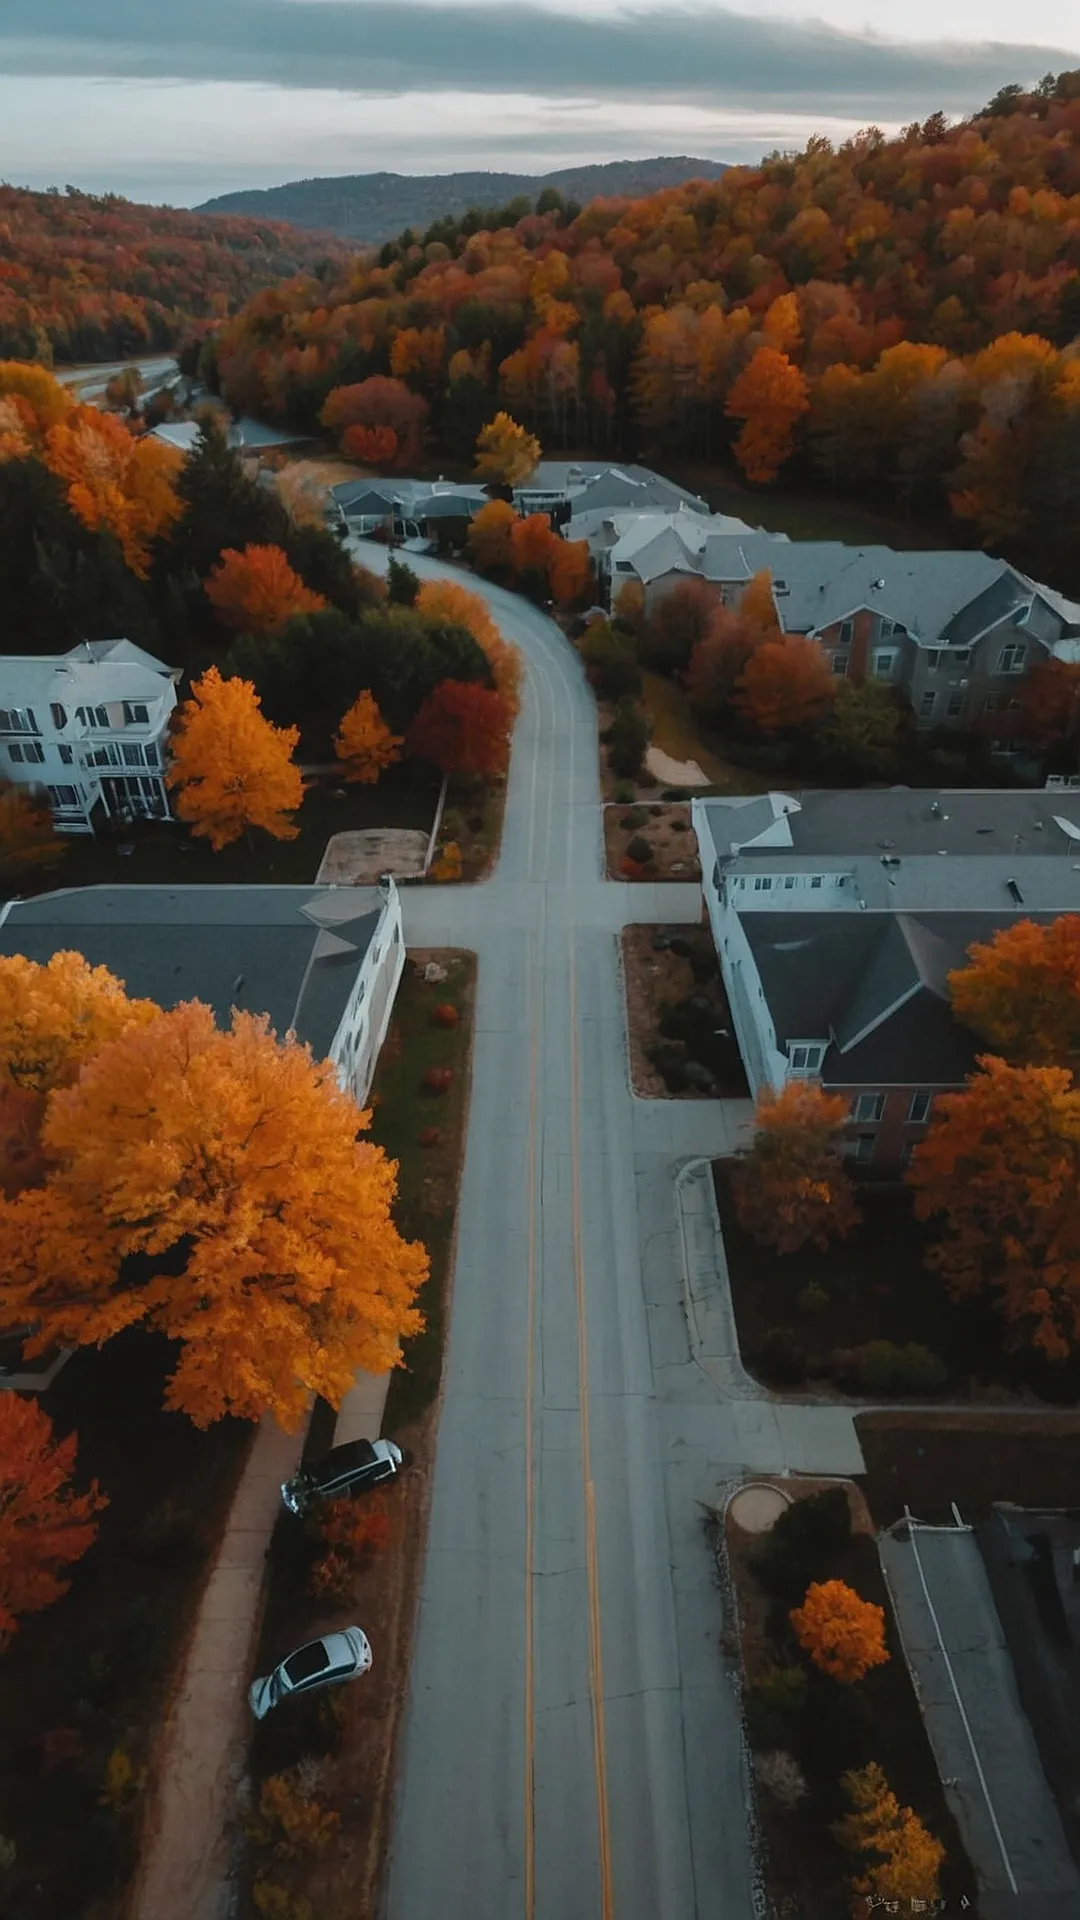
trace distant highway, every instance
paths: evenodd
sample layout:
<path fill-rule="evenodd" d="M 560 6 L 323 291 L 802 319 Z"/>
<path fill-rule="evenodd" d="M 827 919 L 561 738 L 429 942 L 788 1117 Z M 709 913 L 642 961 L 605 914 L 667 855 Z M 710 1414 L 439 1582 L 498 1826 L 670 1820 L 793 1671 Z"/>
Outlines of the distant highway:
<path fill-rule="evenodd" d="M 178 370 L 175 357 L 167 354 L 140 359 L 122 360 L 94 366 L 82 365 L 76 367 L 55 369 L 56 377 L 62 384 L 78 388 L 80 400 L 93 404 L 101 398 L 110 379 L 115 375 L 134 365 L 141 373 L 145 389 L 153 390 L 164 383 Z"/>

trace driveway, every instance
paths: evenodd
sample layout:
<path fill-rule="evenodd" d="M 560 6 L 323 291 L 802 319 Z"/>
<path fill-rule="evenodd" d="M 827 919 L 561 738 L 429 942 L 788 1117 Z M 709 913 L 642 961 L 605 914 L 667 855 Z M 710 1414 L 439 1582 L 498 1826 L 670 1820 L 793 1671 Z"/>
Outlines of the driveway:
<path fill-rule="evenodd" d="M 685 1159 L 733 1147 L 749 1115 L 747 1104 L 638 1102 L 629 1089 L 616 934 L 628 920 L 698 920 L 699 888 L 630 886 L 603 880 L 595 706 L 576 657 L 554 625 L 516 596 L 470 579 L 525 657 L 527 681 L 515 735 L 501 856 L 492 878 L 479 887 L 404 889 L 402 899 L 408 944 L 471 946 L 479 955 L 474 1068 L 443 1404 L 385 1902 L 386 1920 L 712 1920 L 750 1920 L 755 1911 L 738 1711 L 716 1647 L 722 1617 L 699 1503 L 715 1501 L 719 1484 L 760 1462 L 745 1407 L 725 1403 L 689 1348 L 676 1241 L 674 1175 Z M 386 550 L 355 543 L 365 565 L 386 566 Z M 423 557 L 409 559 L 424 578 L 453 572 Z M 772 1457 L 775 1427 L 761 1441 Z"/>
<path fill-rule="evenodd" d="M 990 1920 L 1012 1914 L 1018 1920 L 1069 1920 L 1080 1914 L 1080 1876 L 1066 1844 L 1058 1813 L 1040 1762 L 1031 1727 L 1019 1703 L 1013 1669 L 976 1540 L 967 1529 L 916 1529 L 911 1539 L 882 1538 L 882 1558 L 932 1746 L 980 1886 L 980 1911 Z"/>

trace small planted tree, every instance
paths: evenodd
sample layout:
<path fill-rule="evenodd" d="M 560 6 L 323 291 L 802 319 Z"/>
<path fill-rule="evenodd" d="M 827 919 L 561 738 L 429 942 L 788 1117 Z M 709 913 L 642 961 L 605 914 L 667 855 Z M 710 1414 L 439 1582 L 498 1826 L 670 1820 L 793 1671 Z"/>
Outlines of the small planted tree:
<path fill-rule="evenodd" d="M 800 1645 L 820 1671 L 843 1684 L 855 1684 L 873 1667 L 887 1663 L 889 1656 L 885 1642 L 885 1616 L 882 1607 L 864 1600 L 844 1582 L 836 1579 L 809 1585 L 801 1606 L 792 1610 L 789 1617 Z"/>
<path fill-rule="evenodd" d="M 508 702 L 499 692 L 474 684 L 447 680 L 438 685 L 420 709 L 408 736 L 407 749 L 414 756 L 429 761 L 445 775 L 485 781 L 505 772 L 508 760 L 512 716 Z"/>
<path fill-rule="evenodd" d="M 335 740 L 335 752 L 342 763 L 347 781 L 373 785 L 385 769 L 399 759 L 403 739 L 393 734 L 383 720 L 371 691 L 363 690 L 345 715 Z"/>
<path fill-rule="evenodd" d="M 842 1161 L 842 1131 L 850 1118 L 846 1101 L 840 1095 L 829 1095 L 811 1081 L 791 1080 L 778 1095 L 759 1095 L 754 1140 L 741 1162 L 735 1183 L 736 1206 L 741 1226 L 762 1244 L 783 1253 L 795 1251 L 809 1241 L 823 1249 L 834 1238 L 843 1238 L 860 1219 L 853 1188 Z"/>
<path fill-rule="evenodd" d="M 221 623 L 233 630 L 262 636 L 280 632 L 291 618 L 324 610 L 328 603 L 322 595 L 312 592 L 290 564 L 282 547 L 250 544 L 242 550 L 225 548 L 204 589 Z"/>
<path fill-rule="evenodd" d="M 862 1856 L 863 1868 L 852 1881 L 852 1891 L 870 1906 L 901 1902 L 914 1911 L 938 1900 L 940 1870 L 946 1856 L 944 1846 L 934 1838 L 909 1807 L 901 1807 L 878 1763 L 872 1762 L 866 1767 L 845 1773 L 840 1781 L 851 1811 L 831 1829 L 844 1850 Z"/>
<path fill-rule="evenodd" d="M 511 486 L 517 485 L 532 473 L 541 456 L 541 443 L 506 412 L 498 412 L 477 436 L 475 471 L 479 478 Z"/>
<path fill-rule="evenodd" d="M 1025 919 L 999 929 L 987 944 L 975 943 L 969 950 L 969 965 L 950 974 L 948 981 L 954 1014 L 999 1053 L 1021 1065 L 1065 1065 L 1080 1059 L 1080 914 L 1066 914 L 1045 926 Z"/>

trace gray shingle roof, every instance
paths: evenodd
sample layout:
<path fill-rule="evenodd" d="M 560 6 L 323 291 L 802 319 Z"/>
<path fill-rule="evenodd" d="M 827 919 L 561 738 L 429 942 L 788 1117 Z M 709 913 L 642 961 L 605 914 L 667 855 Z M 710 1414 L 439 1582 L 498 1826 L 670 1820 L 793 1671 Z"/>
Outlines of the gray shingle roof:
<path fill-rule="evenodd" d="M 944 847 L 950 854 L 1044 856 L 1069 854 L 1080 859 L 1080 837 L 1073 841 L 1056 822 L 1065 818 L 1080 836 L 1080 791 L 1032 789 L 941 790 L 894 788 L 810 792 L 781 797 L 798 806 L 786 816 L 791 846 L 798 854 L 826 854 L 840 857 L 862 853 L 937 854 Z M 743 804 L 718 798 L 703 802 L 713 838 L 719 848 L 753 838 L 743 823 L 752 818 Z M 762 799 L 762 830 L 774 817 Z"/>
<path fill-rule="evenodd" d="M 0 933 L 0 952 L 44 962 L 59 950 L 74 949 L 114 972 L 134 996 L 150 998 L 167 1008 L 190 998 L 210 1004 L 220 1025 L 227 1025 L 233 1006 L 267 1015 L 279 1036 L 292 1026 L 319 1059 L 327 1055 L 383 908 L 378 888 L 334 889 L 331 929 L 336 941 L 325 939 L 315 916 L 327 890 L 304 887 L 128 887 L 63 889 L 14 904 Z"/>

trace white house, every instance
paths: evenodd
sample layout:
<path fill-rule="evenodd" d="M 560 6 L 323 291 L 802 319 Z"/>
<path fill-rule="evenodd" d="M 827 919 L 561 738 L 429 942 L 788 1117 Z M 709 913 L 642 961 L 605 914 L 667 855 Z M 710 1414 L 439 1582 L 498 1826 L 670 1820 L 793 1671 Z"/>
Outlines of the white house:
<path fill-rule="evenodd" d="M 729 539 L 754 533 L 747 523 L 730 516 L 708 514 L 682 505 L 670 512 L 629 508 L 617 511 L 596 508 L 574 513 L 563 531 L 568 540 L 585 540 L 595 566 L 599 596 L 613 603 L 622 585 L 635 580 L 646 592 L 654 579 L 672 576 L 701 577 L 703 554 L 708 540 Z"/>
<path fill-rule="evenodd" d="M 127 640 L 82 642 L 61 656 L 0 656 L 0 774 L 15 784 L 47 790 L 58 832 L 89 834 L 105 816 L 169 818 L 169 805 L 163 777 L 166 736 L 181 674 Z"/>

